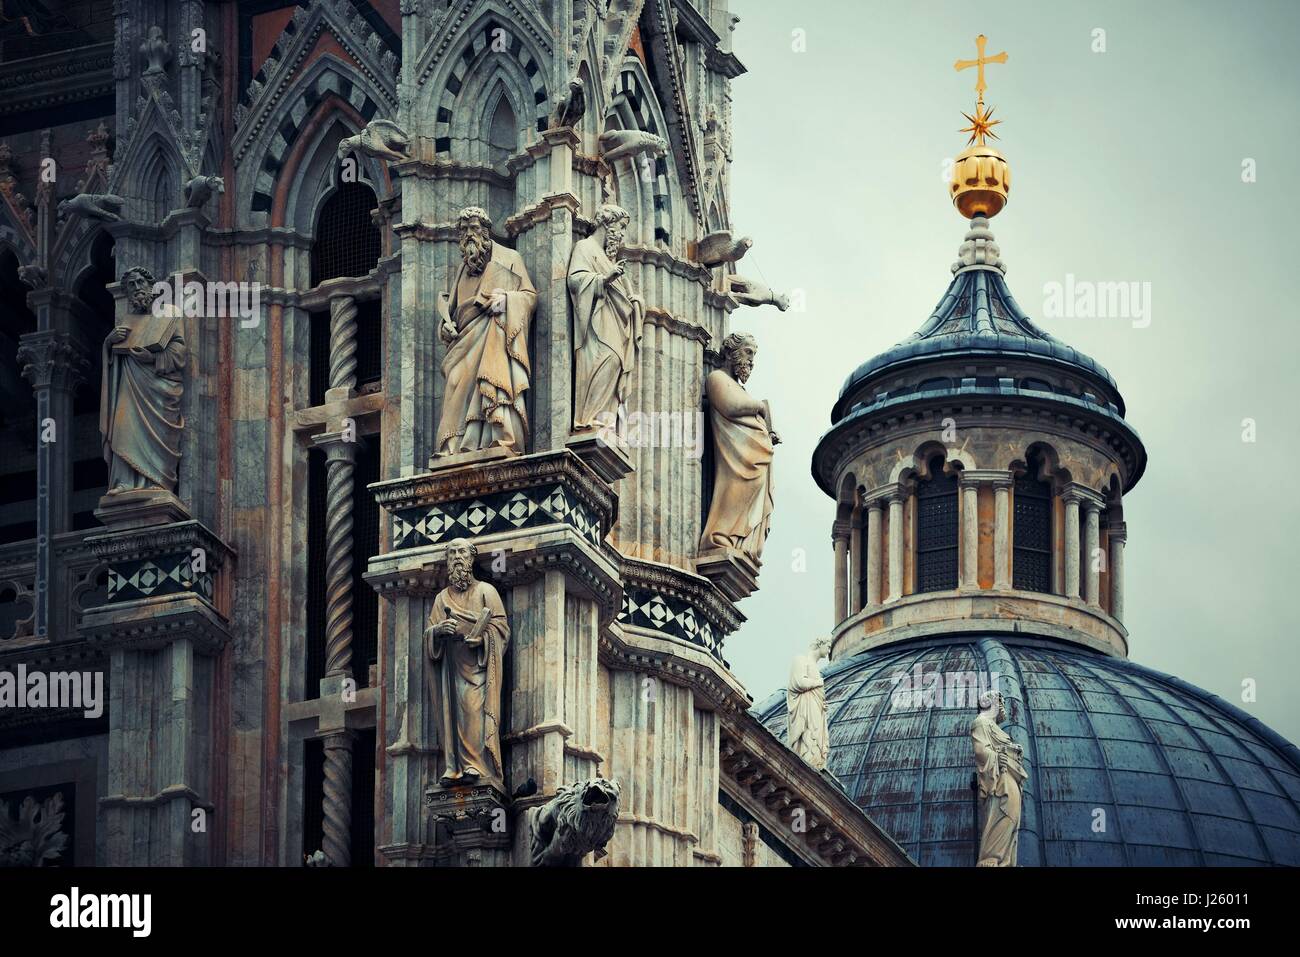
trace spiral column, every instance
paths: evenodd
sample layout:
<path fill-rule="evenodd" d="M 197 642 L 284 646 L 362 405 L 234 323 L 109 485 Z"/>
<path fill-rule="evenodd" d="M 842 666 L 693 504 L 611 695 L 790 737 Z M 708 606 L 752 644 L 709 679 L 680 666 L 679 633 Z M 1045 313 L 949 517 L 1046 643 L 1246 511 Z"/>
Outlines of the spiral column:
<path fill-rule="evenodd" d="M 353 502 L 357 440 L 354 429 L 345 428 L 314 437 L 314 443 L 326 453 L 325 672 L 320 695 L 341 694 L 344 682 L 352 677 L 353 597 Z M 346 867 L 351 865 L 352 734 L 341 720 L 324 735 L 323 851 L 332 867 Z M 357 304 L 352 296 L 338 296 L 330 300 L 330 358 L 327 403 L 345 401 L 355 393 L 357 361 Z"/>

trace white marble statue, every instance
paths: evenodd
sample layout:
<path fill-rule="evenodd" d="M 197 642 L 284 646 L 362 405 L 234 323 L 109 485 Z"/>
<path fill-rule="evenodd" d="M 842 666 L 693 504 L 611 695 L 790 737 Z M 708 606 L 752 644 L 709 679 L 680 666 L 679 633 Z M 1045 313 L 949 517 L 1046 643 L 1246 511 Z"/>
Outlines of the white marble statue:
<path fill-rule="evenodd" d="M 979 699 L 980 713 L 972 722 L 971 730 L 981 806 L 982 827 L 977 867 L 1016 867 L 1018 836 L 1022 810 L 1022 784 L 1028 778 L 1023 766 L 1023 750 L 999 725 L 1007 718 L 1002 694 L 987 690 Z"/>
<path fill-rule="evenodd" d="M 437 454 L 441 456 L 490 448 L 504 448 L 522 455 L 528 449 L 528 421 L 525 394 L 529 387 L 530 367 L 527 344 L 537 294 L 519 253 L 493 241 L 490 234 L 491 220 L 483 209 L 469 206 L 459 213 L 461 262 L 449 296 L 443 293 L 438 299 L 439 335 L 448 348 L 440 366 L 445 380 L 437 439 Z"/>
<path fill-rule="evenodd" d="M 640 347 L 645 308 L 641 297 L 633 292 L 624 271 L 626 263 L 618 258 L 630 214 L 614 204 L 602 205 L 595 215 L 596 228 L 592 234 L 574 245 L 567 280 L 574 318 L 574 432 L 598 427 L 612 418 L 626 401 L 628 384 Z"/>
<path fill-rule="evenodd" d="M 748 334 L 728 334 L 722 345 L 724 368 L 709 373 L 704 384 L 709 404 L 715 462 L 713 495 L 700 544 L 700 552 L 727 548 L 736 549 L 758 563 L 767 536 L 773 504 L 771 465 L 774 447 L 781 439 L 772 427 L 769 403 L 751 397 L 744 386 L 751 373 L 757 348 L 756 340 Z"/>
<path fill-rule="evenodd" d="M 470 541 L 458 538 L 448 544 L 447 567 L 449 584 L 434 599 L 426 632 L 428 658 L 434 663 L 433 702 L 440 724 L 444 769 L 440 783 L 445 787 L 490 783 L 502 789 L 504 772 L 500 743 L 500 724 L 504 658 L 511 635 L 502 599 L 493 584 L 476 580 L 473 569 L 478 550 Z"/>
<path fill-rule="evenodd" d="M 788 743 L 791 749 L 819 771 L 825 768 L 829 755 L 829 732 L 823 679 L 817 663 L 830 654 L 830 638 L 822 636 L 814 640 L 807 651 L 796 656 L 792 663 L 786 696 L 788 719 Z"/>

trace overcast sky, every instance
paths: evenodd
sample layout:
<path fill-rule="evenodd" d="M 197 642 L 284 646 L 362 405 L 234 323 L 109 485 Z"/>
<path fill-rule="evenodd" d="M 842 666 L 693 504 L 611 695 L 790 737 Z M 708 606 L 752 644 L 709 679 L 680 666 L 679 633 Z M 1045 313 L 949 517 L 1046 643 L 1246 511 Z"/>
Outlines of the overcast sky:
<path fill-rule="evenodd" d="M 1010 205 L 992 223 L 1015 297 L 1042 327 L 1104 364 L 1117 381 L 1150 457 L 1146 474 L 1127 500 L 1126 611 L 1132 659 L 1220 694 L 1294 741 L 1300 740 L 1300 655 L 1297 638 L 1300 428 L 1297 424 L 1300 168 L 1300 4 L 1290 2 L 1001 3 L 731 0 L 738 16 L 734 50 L 750 72 L 734 81 L 732 216 L 737 231 L 756 240 L 739 271 L 781 290 L 804 289 L 808 311 L 741 310 L 732 319 L 761 342 L 750 391 L 769 399 L 784 442 L 776 451 L 776 507 L 758 593 L 739 604 L 749 621 L 727 642 L 726 655 L 757 701 L 785 684 L 790 657 L 832 623 L 831 503 L 810 479 L 810 458 L 844 378 L 858 363 L 911 335 L 945 291 L 965 225 L 947 198 L 942 164 L 966 145 L 958 131 L 974 101 L 975 71 L 954 72 L 955 59 L 974 57 L 976 35 L 987 33 L 989 54 L 1007 50 L 1009 63 L 987 67 L 988 94 L 1012 171 Z M 1125 319 L 1045 318 L 1044 285 L 1075 280 L 1150 282 L 1150 324 L 1142 329 Z M 1257 681 L 1257 701 L 1242 702 L 1244 679 Z M 1255 160 L 1257 182 L 1242 183 L 1245 159 Z M 807 550 L 807 571 L 792 571 L 795 550 Z M 1256 442 L 1242 442 L 1245 418 L 1256 422 Z M 805 31 L 806 52 L 792 51 L 795 29 Z M 1093 52 L 1096 28 L 1104 29 L 1105 52 Z"/>

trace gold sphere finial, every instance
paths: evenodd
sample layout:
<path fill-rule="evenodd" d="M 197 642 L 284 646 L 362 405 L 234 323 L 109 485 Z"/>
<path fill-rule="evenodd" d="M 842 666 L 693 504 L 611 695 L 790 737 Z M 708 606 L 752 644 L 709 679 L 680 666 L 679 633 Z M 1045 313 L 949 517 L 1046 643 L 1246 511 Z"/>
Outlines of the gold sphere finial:
<path fill-rule="evenodd" d="M 954 204 L 964 217 L 969 218 L 978 215 L 994 217 L 1006 204 L 1009 192 L 1009 166 L 1000 152 L 985 143 L 987 138 L 999 138 L 991 129 L 1002 121 L 992 119 L 993 110 L 984 107 L 984 94 L 987 88 L 984 75 L 984 66 L 991 63 L 1006 64 L 1008 56 L 1005 51 L 992 56 L 985 56 L 986 37 L 982 34 L 977 37 L 977 57 L 972 60 L 957 60 L 953 68 L 958 71 L 977 66 L 977 101 L 974 114 L 963 113 L 970 125 L 960 131 L 970 134 L 967 148 L 956 158 L 950 183 L 950 194 Z"/>

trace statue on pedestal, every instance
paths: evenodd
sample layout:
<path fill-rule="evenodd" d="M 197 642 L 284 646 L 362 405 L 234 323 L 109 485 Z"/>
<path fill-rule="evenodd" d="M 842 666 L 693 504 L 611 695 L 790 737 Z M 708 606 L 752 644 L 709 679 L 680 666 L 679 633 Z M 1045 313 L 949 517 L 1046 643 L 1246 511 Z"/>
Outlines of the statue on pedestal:
<path fill-rule="evenodd" d="M 105 458 L 109 466 L 108 497 L 137 489 L 175 491 L 180 450 L 180 438 L 184 423 L 180 408 L 183 391 L 183 373 L 189 357 L 179 310 L 171 303 L 155 308 L 154 278 L 145 268 L 135 267 L 123 274 L 122 282 L 126 291 L 127 314 L 106 338 L 103 348 L 103 371 L 100 408 L 100 424 Z"/>
<path fill-rule="evenodd" d="M 448 348 L 440 366 L 445 380 L 437 438 L 437 455 L 443 456 L 489 448 L 503 448 L 523 455 L 529 442 L 525 394 L 529 386 L 530 367 L 527 345 L 530 324 L 538 296 L 518 252 L 493 242 L 490 234 L 491 220 L 483 209 L 469 206 L 459 213 L 461 262 L 450 293 L 438 298 L 439 336 Z"/>
<path fill-rule="evenodd" d="M 1007 718 L 1002 694 L 987 690 L 979 698 L 980 713 L 972 722 L 971 730 L 982 815 L 982 824 L 977 867 L 1016 867 L 1018 833 L 1022 810 L 1022 784 L 1028 778 L 1023 766 L 1023 749 L 999 726 Z"/>
<path fill-rule="evenodd" d="M 791 749 L 815 768 L 821 770 L 825 768 L 829 754 L 829 735 L 823 678 L 818 667 L 818 662 L 830 654 L 830 638 L 822 636 L 814 640 L 807 652 L 797 655 L 792 663 L 786 696 L 788 719 L 788 742 Z"/>
<path fill-rule="evenodd" d="M 476 580 L 473 570 L 478 549 L 469 541 L 458 538 L 448 544 L 447 561 L 448 585 L 435 597 L 425 633 L 428 658 L 434 663 L 432 689 L 434 711 L 439 716 L 444 769 L 441 780 L 442 787 L 488 783 L 504 789 L 504 775 L 499 730 L 504 658 L 511 634 L 501 597 L 494 585 Z"/>
<path fill-rule="evenodd" d="M 630 215 L 617 205 L 607 204 L 598 208 L 594 233 L 574 245 L 567 280 L 574 316 L 574 431 L 596 428 L 613 420 L 619 407 L 625 404 L 629 381 L 642 338 L 644 302 L 633 292 L 624 273 L 625 262 L 617 259 Z"/>
<path fill-rule="evenodd" d="M 758 343 L 749 334 L 731 333 L 722 344 L 723 367 L 706 376 L 705 389 L 709 404 L 715 460 L 714 489 L 700 545 L 701 552 L 726 548 L 737 549 L 758 564 L 768 531 L 773 504 L 771 465 L 774 447 L 781 439 L 772 428 L 769 402 L 752 398 L 743 387 L 752 370 Z"/>

